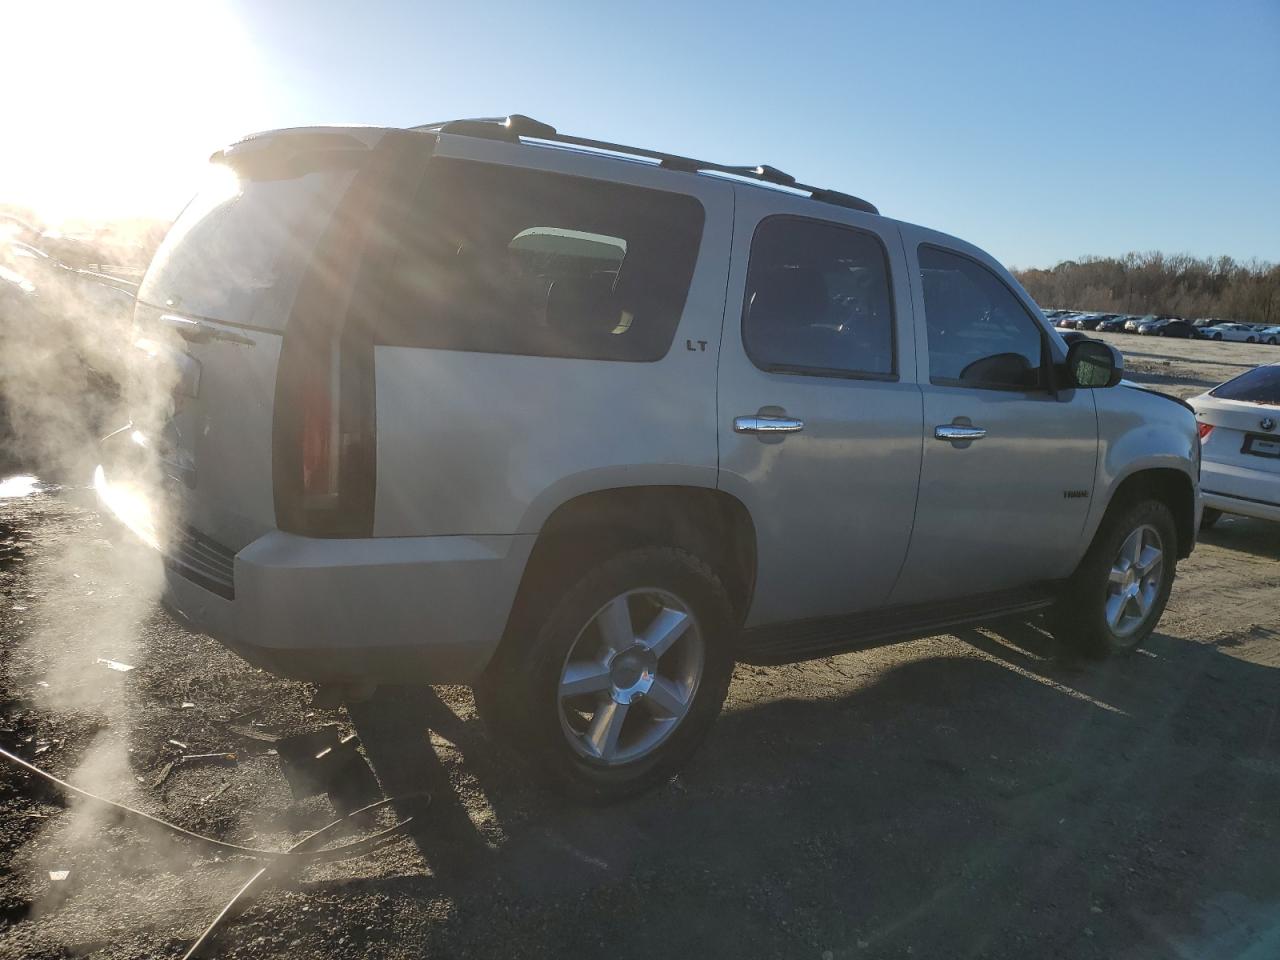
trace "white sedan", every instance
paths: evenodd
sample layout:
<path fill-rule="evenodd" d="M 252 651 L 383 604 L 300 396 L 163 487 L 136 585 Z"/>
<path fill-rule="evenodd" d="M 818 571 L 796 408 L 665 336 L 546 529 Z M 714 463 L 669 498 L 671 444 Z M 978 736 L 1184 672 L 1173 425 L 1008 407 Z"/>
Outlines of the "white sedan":
<path fill-rule="evenodd" d="M 1224 512 L 1280 522 L 1280 362 L 1257 367 L 1189 401 L 1198 419 L 1202 456 L 1201 488 L 1205 506 L 1202 526 L 1212 526 Z"/>
<path fill-rule="evenodd" d="M 1250 325 L 1240 323 L 1228 322 L 1215 325 L 1201 329 L 1202 334 L 1213 340 L 1222 340 L 1254 343 L 1258 341 L 1259 337 L 1258 331 Z"/>

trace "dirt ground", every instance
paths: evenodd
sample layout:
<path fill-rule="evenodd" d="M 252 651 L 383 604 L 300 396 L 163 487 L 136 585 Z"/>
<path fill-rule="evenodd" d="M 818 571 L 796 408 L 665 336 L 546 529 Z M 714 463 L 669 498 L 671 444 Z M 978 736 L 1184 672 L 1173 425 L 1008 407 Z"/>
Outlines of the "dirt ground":
<path fill-rule="evenodd" d="M 155 571 L 145 554 L 111 541 L 80 490 L 69 486 L 0 499 L 0 744 L 69 779 L 205 834 L 275 849 L 334 819 L 328 797 L 293 800 L 270 744 L 261 738 L 333 722 L 359 735 L 367 758 L 389 796 L 430 791 L 432 801 L 402 800 L 378 822 L 413 815 L 406 839 L 369 857 L 305 869 L 270 888 L 220 934 L 210 954 L 227 957 L 849 957 L 1278 958 L 1280 950 L 1280 526 L 1226 517 L 1179 568 L 1170 608 L 1145 650 L 1123 662 L 1083 663 L 1066 655 L 1034 624 L 1014 622 L 787 667 L 739 667 L 724 715 L 686 773 L 638 801 L 607 809 L 571 808 L 542 793 L 488 743 L 465 688 L 391 692 L 351 712 L 313 707 L 308 686 L 275 679 L 173 623 L 152 604 Z M 30 776 L 0 769 L 0 956 L 178 957 L 254 868 L 61 801 Z M 1185 397 L 1262 361 L 1280 358 L 1280 349 L 1117 336 L 1133 378 Z M 181 764 L 155 785 L 177 754 L 235 750 L 236 765 Z M 136 669 L 115 671 L 96 658 L 120 661 Z"/>

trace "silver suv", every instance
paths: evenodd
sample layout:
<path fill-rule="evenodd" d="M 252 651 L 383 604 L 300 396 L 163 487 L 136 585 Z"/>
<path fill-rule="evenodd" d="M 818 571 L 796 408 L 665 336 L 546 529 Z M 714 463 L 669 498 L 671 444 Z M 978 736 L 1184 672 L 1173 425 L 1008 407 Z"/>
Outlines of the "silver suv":
<path fill-rule="evenodd" d="M 156 525 L 129 495 L 122 448 L 151 445 L 163 458 L 166 562 L 168 607 L 253 662 L 284 675 L 338 685 L 350 695 L 383 683 L 471 683 L 485 723 L 555 785 L 590 799 L 617 799 L 673 774 L 705 736 L 723 701 L 735 661 L 780 664 L 1014 614 L 1041 615 L 1064 642 L 1091 655 L 1132 651 L 1157 625 L 1179 560 L 1192 551 L 1200 513 L 1197 423 L 1185 404 L 1120 383 L 1121 356 L 1098 340 L 1065 344 L 1015 280 L 986 253 L 953 237 L 884 217 L 865 200 L 803 184 L 773 167 L 733 167 L 568 136 L 519 115 L 398 130 L 316 127 L 255 135 L 215 155 L 210 185 L 184 210 L 155 257 L 139 292 L 135 323 L 152 341 L 176 341 L 174 415 L 153 438 L 135 426 L 108 439 L 97 482 L 102 498 L 138 530 Z"/>

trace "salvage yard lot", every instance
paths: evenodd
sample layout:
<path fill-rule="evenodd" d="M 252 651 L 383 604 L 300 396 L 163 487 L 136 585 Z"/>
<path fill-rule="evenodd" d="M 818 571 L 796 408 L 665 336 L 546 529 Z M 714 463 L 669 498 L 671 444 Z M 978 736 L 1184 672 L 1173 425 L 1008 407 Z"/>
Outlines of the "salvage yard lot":
<path fill-rule="evenodd" d="M 328 798 L 294 801 L 268 744 L 230 729 L 286 734 L 332 721 L 355 733 L 388 795 L 432 794 L 395 803 L 395 815 L 415 817 L 406 839 L 369 857 L 305 869 L 267 892 L 220 934 L 210 954 L 229 957 L 665 957 L 1223 957 L 1280 955 L 1280 526 L 1226 517 L 1180 567 L 1168 613 L 1144 650 L 1124 662 L 1088 663 L 1066 657 L 1034 623 L 1011 623 L 780 668 L 739 667 L 724 715 L 687 773 L 638 801 L 604 810 L 569 807 L 533 788 L 487 741 L 464 688 L 396 692 L 347 712 L 311 706 L 312 688 L 254 671 L 211 640 L 187 633 L 154 609 L 154 566 L 126 544 L 113 544 L 78 490 L 0 498 L 0 743 L 67 779 L 202 833 L 259 847 L 282 848 L 334 818 Z M 6 767 L 0 775 L 0 956 L 178 957 L 254 868 L 63 803 L 30 778 Z M 1126 352 L 1129 377 L 1183 398 L 1260 363 L 1280 359 L 1280 348 L 1103 335 Z M 185 764 L 154 785 L 176 754 L 235 750 L 235 766 Z M 135 667 L 113 671 L 98 658 Z"/>

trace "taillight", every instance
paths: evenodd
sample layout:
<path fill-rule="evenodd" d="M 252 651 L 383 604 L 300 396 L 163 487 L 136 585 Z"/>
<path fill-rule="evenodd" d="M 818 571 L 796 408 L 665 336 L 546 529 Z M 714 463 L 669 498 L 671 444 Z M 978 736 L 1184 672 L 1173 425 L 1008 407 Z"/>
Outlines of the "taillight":
<path fill-rule="evenodd" d="M 340 380 L 339 353 L 331 341 L 319 362 L 314 362 L 302 374 L 298 400 L 301 413 L 300 434 L 301 455 L 300 459 L 301 483 L 304 508 L 329 507 L 339 492 L 339 459 L 340 449 L 338 404 L 341 385 Z"/>
<path fill-rule="evenodd" d="M 389 226 L 405 209 L 403 198 L 421 176 L 422 138 L 385 136 L 338 204 L 329 227 L 318 240 L 295 296 L 285 328 L 277 372 L 273 426 L 273 484 L 277 526 L 284 531 L 312 537 L 367 537 L 372 536 L 376 486 L 376 410 L 373 317 L 377 316 L 400 234 Z"/>
<path fill-rule="evenodd" d="M 1202 444 L 1206 442 L 1214 427 L 1213 425 L 1199 421 L 1198 426 L 1198 430 L 1199 438 Z"/>
<path fill-rule="evenodd" d="M 349 331 L 337 336 L 323 337 L 301 333 L 284 342 L 278 374 L 274 462 L 277 522 L 282 530 L 309 536 L 369 536 L 372 530 L 376 453 L 372 342 Z"/>

